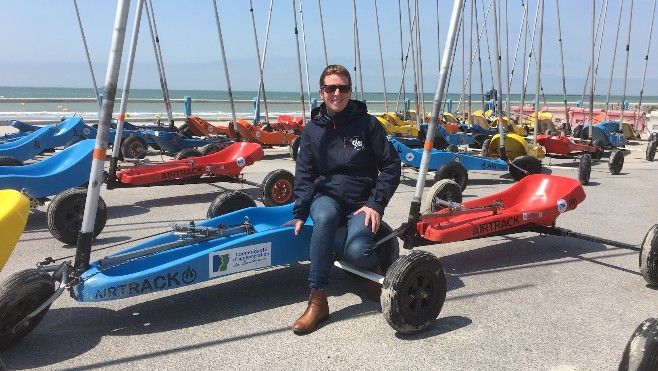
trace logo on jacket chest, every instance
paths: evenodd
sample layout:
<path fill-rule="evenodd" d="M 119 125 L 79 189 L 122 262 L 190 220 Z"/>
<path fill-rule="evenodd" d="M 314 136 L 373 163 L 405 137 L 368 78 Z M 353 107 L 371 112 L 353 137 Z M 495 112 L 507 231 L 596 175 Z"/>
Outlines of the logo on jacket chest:
<path fill-rule="evenodd" d="M 351 138 L 350 142 L 354 149 L 358 151 L 360 151 L 364 149 L 364 141 L 360 137 L 356 136 L 352 138 Z"/>

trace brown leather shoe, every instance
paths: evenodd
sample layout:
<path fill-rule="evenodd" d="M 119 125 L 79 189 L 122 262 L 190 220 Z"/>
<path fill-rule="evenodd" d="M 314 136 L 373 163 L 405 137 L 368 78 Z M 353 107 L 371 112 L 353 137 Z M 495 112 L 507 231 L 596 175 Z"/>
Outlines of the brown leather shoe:
<path fill-rule="evenodd" d="M 366 286 L 367 294 L 370 299 L 374 301 L 380 301 L 381 293 L 382 289 L 382 285 L 375 281 L 367 280 Z M 383 271 L 378 264 L 377 266 L 369 271 L 383 276 Z"/>
<path fill-rule="evenodd" d="M 293 332 L 304 333 L 308 333 L 314 330 L 319 322 L 323 322 L 328 318 L 329 314 L 328 302 L 327 300 L 326 291 L 322 290 L 311 290 L 306 311 L 304 313 L 300 318 L 298 318 L 292 326 Z"/>

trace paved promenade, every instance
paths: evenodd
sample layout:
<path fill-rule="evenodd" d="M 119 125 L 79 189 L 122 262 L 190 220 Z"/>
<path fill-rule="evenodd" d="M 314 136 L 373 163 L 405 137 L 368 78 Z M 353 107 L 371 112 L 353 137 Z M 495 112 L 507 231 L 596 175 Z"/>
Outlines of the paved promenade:
<path fill-rule="evenodd" d="M 36 329 L 13 348 L 0 352 L 9 369 L 67 370 L 72 369 L 144 370 L 207 369 L 312 369 L 539 370 L 616 370 L 623 350 L 635 327 L 644 319 L 658 316 L 658 294 L 646 285 L 638 270 L 638 253 L 576 239 L 524 233 L 420 248 L 439 257 L 448 275 L 448 293 L 442 312 L 428 330 L 412 335 L 397 334 L 385 323 L 379 304 L 368 300 L 363 283 L 335 267 L 329 292 L 330 319 L 314 333 L 303 336 L 294 335 L 289 326 L 306 307 L 308 263 L 302 263 L 241 274 L 180 289 L 102 303 L 78 303 L 66 294 L 57 299 Z M 593 164 L 591 183 L 585 187 L 587 198 L 576 210 L 559 216 L 557 226 L 614 240 L 640 245 L 647 230 L 658 221 L 658 161 L 644 161 L 644 143 L 629 145 L 621 175 L 610 175 L 606 161 Z M 100 191 L 108 207 L 108 224 L 92 246 L 102 248 L 165 231 L 174 223 L 204 219 L 211 200 L 227 190 L 242 189 L 259 201 L 260 190 L 253 187 L 221 183 L 110 190 Z M 44 258 L 73 255 L 74 247 L 62 245 L 48 233 L 45 206 L 31 213 L 24 234 L 0 276 L 0 280 L 19 270 L 31 268 Z M 407 218 L 417 178 L 416 170 L 403 168 L 403 180 L 383 219 L 396 228 Z M 465 200 L 502 191 L 514 183 L 508 173 L 470 171 Z M 245 178 L 259 183 L 273 169 L 295 170 L 287 148 L 266 148 L 266 157 L 244 171 Z M 546 168 L 544 172 L 577 178 L 575 160 L 549 160 L 563 166 Z M 96 259 L 106 254 L 108 250 L 91 255 Z"/>

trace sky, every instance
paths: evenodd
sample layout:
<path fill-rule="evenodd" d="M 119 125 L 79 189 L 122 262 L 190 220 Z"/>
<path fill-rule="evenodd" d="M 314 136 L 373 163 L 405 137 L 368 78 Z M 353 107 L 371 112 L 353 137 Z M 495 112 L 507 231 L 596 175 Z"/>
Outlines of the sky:
<path fill-rule="evenodd" d="M 356 0 L 356 25 L 358 29 L 361 79 L 354 75 L 355 56 L 353 0 L 309 0 L 301 1 L 273 0 L 266 51 L 265 46 L 270 0 L 253 0 L 253 13 L 261 57 L 265 52 L 264 79 L 266 90 L 283 91 L 317 90 L 319 76 L 325 65 L 320 13 L 321 6 L 326 48 L 330 64 L 344 64 L 353 74 L 353 82 L 365 92 L 383 92 L 385 80 L 387 91 L 397 93 L 402 81 L 400 36 L 405 49 L 410 38 L 407 0 Z M 658 67 L 655 40 L 648 51 L 652 24 L 653 0 L 561 0 L 559 6 L 565 78 L 568 94 L 583 94 L 592 51 L 592 16 L 594 8 L 599 30 L 603 31 L 603 47 L 596 37 L 596 95 L 639 95 L 646 64 L 644 96 L 658 96 Z M 73 0 L 0 0 L 0 46 L 0 86 L 93 87 Z M 227 86 L 212 0 L 154 0 L 153 6 L 167 82 L 171 90 L 226 90 Z M 259 83 L 259 64 L 249 0 L 216 0 L 232 90 L 256 91 Z M 536 92 L 537 58 L 541 55 L 541 81 L 545 94 L 562 94 L 562 69 L 556 0 L 544 0 L 542 52 L 538 51 L 539 29 L 535 16 L 539 0 L 525 0 L 528 10 L 527 51 L 534 38 L 535 51 L 528 68 L 527 92 Z M 424 91 L 433 94 L 438 83 L 439 53 L 443 56 L 453 0 L 438 0 L 431 0 L 419 0 L 421 58 Z M 76 0 L 98 87 L 102 87 L 105 81 L 117 1 Z M 524 5 L 523 0 L 497 0 L 503 77 L 509 76 L 515 59 L 511 92 L 520 93 L 523 65 L 528 63 L 521 33 Z M 147 20 L 142 18 L 130 88 L 161 88 Z M 476 48 L 478 31 L 475 27 L 471 38 L 471 0 L 465 8 L 465 38 L 460 36 L 448 88 L 450 93 L 460 93 L 469 69 L 471 42 Z M 497 86 L 495 70 L 490 68 L 489 58 L 495 61 L 493 13 L 490 9 L 485 31 L 480 39 L 484 90 Z M 137 0 L 132 0 L 118 86 L 123 87 Z M 491 0 L 475 0 L 480 26 Z M 472 92 L 481 92 L 478 62 L 472 68 Z M 410 55 L 405 79 L 407 92 L 413 88 Z M 299 46 L 297 50 L 293 19 L 297 21 Z M 626 48 L 630 24 L 631 34 L 628 54 Z M 399 4 L 402 8 L 402 29 L 400 25 Z M 605 25 L 598 19 L 604 14 Z M 608 11 L 600 12 L 605 3 Z"/>

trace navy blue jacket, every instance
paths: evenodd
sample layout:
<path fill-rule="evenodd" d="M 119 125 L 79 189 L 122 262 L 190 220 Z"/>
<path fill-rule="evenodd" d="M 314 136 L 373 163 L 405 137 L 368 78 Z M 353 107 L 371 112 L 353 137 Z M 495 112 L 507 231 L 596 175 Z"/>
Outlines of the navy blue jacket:
<path fill-rule="evenodd" d="M 327 114 L 324 103 L 312 111 L 310 120 L 304 127 L 297 158 L 294 191 L 295 203 L 293 211 L 295 219 L 306 220 L 309 215 L 311 203 L 317 194 L 326 195 L 336 200 L 346 212 L 352 212 L 363 206 L 370 207 L 383 215 L 385 208 L 399 185 L 401 173 L 401 163 L 398 153 L 387 139 L 385 131 L 376 118 L 368 114 L 366 104 L 351 99 L 345 109 L 332 117 Z"/>

